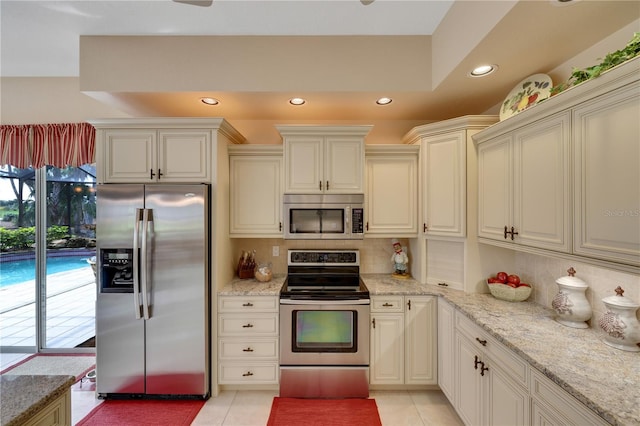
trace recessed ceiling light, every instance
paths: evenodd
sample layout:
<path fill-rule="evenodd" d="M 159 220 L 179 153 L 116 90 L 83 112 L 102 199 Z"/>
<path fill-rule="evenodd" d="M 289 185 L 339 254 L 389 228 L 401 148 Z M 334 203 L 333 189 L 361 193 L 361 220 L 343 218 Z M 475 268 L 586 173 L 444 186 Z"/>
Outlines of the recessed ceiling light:
<path fill-rule="evenodd" d="M 200 99 L 202 103 L 209 105 L 218 105 L 219 103 L 219 101 L 217 99 L 208 97 L 204 97 Z"/>
<path fill-rule="evenodd" d="M 381 98 L 380 98 L 375 102 L 379 105 L 386 105 L 391 103 L 392 101 L 392 99 L 387 97 L 383 97 Z"/>
<path fill-rule="evenodd" d="M 498 68 L 497 65 L 482 65 L 473 69 L 469 74 L 470 76 L 475 77 L 482 77 L 488 75 L 492 73 Z"/>
<path fill-rule="evenodd" d="M 289 101 L 290 104 L 298 106 L 306 103 L 305 99 L 301 98 L 291 98 Z"/>

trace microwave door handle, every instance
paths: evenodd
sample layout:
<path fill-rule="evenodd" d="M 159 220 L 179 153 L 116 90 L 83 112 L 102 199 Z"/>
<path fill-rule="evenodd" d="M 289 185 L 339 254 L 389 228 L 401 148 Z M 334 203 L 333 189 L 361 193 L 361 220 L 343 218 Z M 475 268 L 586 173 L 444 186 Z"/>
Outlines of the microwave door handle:
<path fill-rule="evenodd" d="M 139 290 L 140 286 L 139 270 L 140 270 L 139 258 L 140 234 L 140 228 L 142 221 L 142 209 L 136 209 L 135 214 L 135 219 L 133 237 L 133 288 L 134 310 L 136 319 L 141 319 L 140 292 Z"/>
<path fill-rule="evenodd" d="M 348 205 L 346 208 L 345 206 L 345 233 L 350 235 L 352 232 L 352 228 L 351 230 L 350 223 L 351 209 Z"/>

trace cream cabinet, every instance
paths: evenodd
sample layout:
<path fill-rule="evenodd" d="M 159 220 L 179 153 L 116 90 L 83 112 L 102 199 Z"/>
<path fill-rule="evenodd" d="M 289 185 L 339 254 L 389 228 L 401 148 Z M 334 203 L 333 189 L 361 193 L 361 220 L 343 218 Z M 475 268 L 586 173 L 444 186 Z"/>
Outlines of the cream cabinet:
<path fill-rule="evenodd" d="M 366 230 L 365 237 L 383 238 L 388 237 L 402 237 L 411 238 L 417 236 L 418 194 L 418 153 L 419 147 L 408 145 L 373 145 L 365 147 L 366 179 L 366 205 L 365 212 Z"/>
<path fill-rule="evenodd" d="M 570 113 L 562 112 L 487 141 L 478 138 L 478 185 L 479 189 L 478 222 L 478 236 L 483 238 L 541 248 L 568 252 L 570 247 L 569 232 L 570 197 L 569 177 L 570 173 L 569 149 L 570 127 Z"/>
<path fill-rule="evenodd" d="M 437 318 L 437 359 L 438 371 L 437 369 L 438 385 L 447 398 L 451 401 L 455 401 L 455 361 L 453 356 L 455 344 L 455 307 L 453 306 L 443 298 L 439 298 L 437 304 L 438 315 Z"/>
<path fill-rule="evenodd" d="M 71 405 L 71 393 L 70 389 L 52 401 L 21 425 L 24 426 L 69 426 L 72 424 L 71 420 L 72 416 Z"/>
<path fill-rule="evenodd" d="M 214 172 L 213 157 L 213 148 L 220 138 L 229 143 L 242 143 L 245 139 L 223 119 L 199 118 L 159 118 L 157 119 L 116 119 L 89 121 L 96 129 L 96 159 L 99 183 L 174 183 L 210 183 Z"/>
<path fill-rule="evenodd" d="M 584 256 L 640 265 L 640 82 L 636 82 L 576 107 L 573 111 L 574 165 L 575 172 L 574 179 L 574 253 Z"/>
<path fill-rule="evenodd" d="M 455 340 L 455 393 L 453 405 L 466 425 L 528 425 L 530 417 L 529 411 L 528 372 L 528 364 L 504 347 L 462 314 L 456 311 L 455 320 L 456 325 Z"/>
<path fill-rule="evenodd" d="M 229 232 L 231 238 L 282 238 L 282 194 L 283 188 L 282 165 L 282 146 L 252 145 L 233 145 L 228 147 L 230 176 L 230 225 Z"/>
<path fill-rule="evenodd" d="M 219 296 L 218 301 L 218 383 L 222 385 L 273 385 L 278 383 L 279 354 L 278 325 L 279 320 L 278 313 L 279 302 L 276 296 Z"/>
<path fill-rule="evenodd" d="M 372 126 L 307 126 L 289 125 L 276 127 L 283 139 L 284 153 L 284 171 L 285 193 L 363 193 L 364 171 L 364 139 Z"/>
<path fill-rule="evenodd" d="M 437 340 L 436 317 L 437 313 L 436 298 L 431 296 L 373 296 L 371 302 L 371 341 L 370 364 L 370 385 L 428 385 L 437 383 L 437 361 L 436 346 Z"/>
<path fill-rule="evenodd" d="M 637 274 L 640 266 L 640 132 L 640 58 L 636 58 L 603 73 L 598 77 L 578 85 L 485 130 L 474 136 L 478 149 L 478 236 L 481 242 L 539 254 L 551 254 Z"/>
<path fill-rule="evenodd" d="M 469 146 L 473 147 L 472 135 L 493 124 L 498 120 L 495 116 L 466 116 L 458 118 L 416 127 L 404 137 L 403 142 L 420 146 L 421 178 L 421 232 L 426 236 L 464 237 L 466 233 L 467 215 L 467 159 Z"/>

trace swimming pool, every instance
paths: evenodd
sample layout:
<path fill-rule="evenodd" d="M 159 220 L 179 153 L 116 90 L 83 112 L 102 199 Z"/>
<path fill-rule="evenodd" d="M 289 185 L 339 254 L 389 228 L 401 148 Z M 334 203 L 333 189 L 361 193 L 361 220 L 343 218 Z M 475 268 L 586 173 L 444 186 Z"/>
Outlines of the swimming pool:
<path fill-rule="evenodd" d="M 6 287 L 27 281 L 35 279 L 35 258 L 28 260 L 20 260 L 0 263 L 0 288 Z M 74 270 L 80 268 L 91 268 L 87 260 L 91 256 L 65 256 L 63 257 L 49 257 L 47 260 L 47 275 L 60 272 L 64 272 Z"/>

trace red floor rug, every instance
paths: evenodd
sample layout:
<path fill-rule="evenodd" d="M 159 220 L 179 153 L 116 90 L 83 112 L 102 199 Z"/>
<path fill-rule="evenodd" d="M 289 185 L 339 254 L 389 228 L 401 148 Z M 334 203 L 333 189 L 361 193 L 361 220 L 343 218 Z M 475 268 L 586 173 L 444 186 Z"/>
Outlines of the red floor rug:
<path fill-rule="evenodd" d="M 95 408 L 75 426 L 189 426 L 205 403 L 205 401 L 200 400 L 106 400 Z"/>
<path fill-rule="evenodd" d="M 374 399 L 306 399 L 274 397 L 267 426 L 290 426 L 294 425 L 315 426 L 382 426 L 377 407 Z"/>

